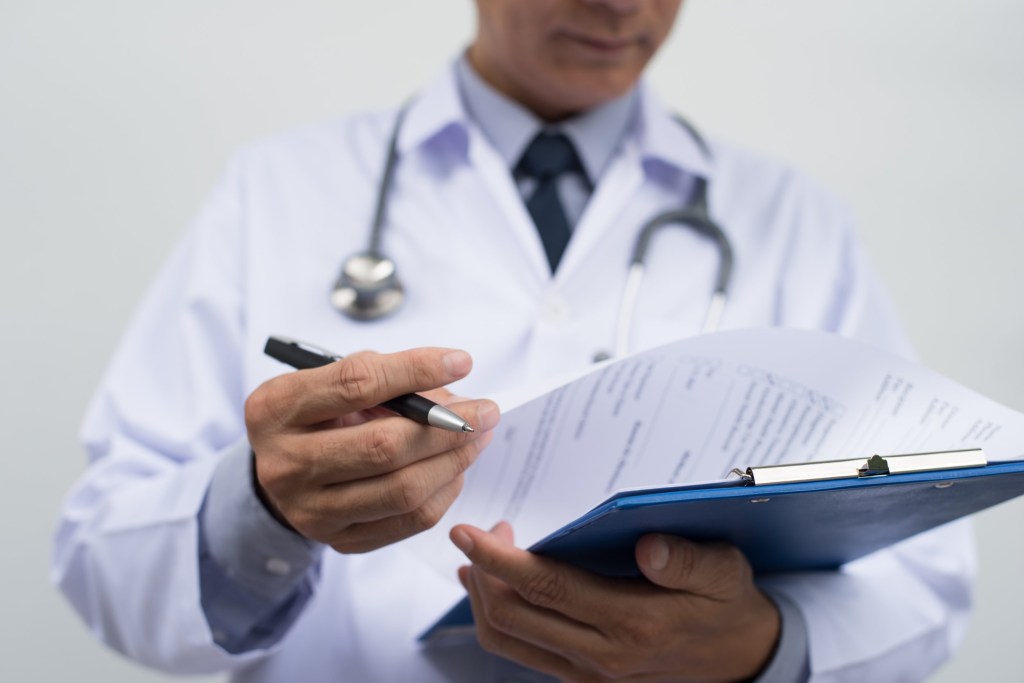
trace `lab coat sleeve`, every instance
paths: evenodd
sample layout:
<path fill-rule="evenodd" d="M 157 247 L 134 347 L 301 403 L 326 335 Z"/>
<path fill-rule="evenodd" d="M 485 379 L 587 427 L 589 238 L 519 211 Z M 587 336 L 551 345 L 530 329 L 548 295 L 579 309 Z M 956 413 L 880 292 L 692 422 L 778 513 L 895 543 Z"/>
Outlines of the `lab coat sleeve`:
<path fill-rule="evenodd" d="M 54 542 L 51 576 L 92 631 L 107 644 L 143 664 L 180 674 L 235 669 L 265 654 L 262 649 L 232 656 L 214 642 L 200 601 L 198 514 L 221 454 L 246 436 L 241 408 L 245 400 L 241 352 L 246 322 L 244 312 L 245 253 L 242 164 L 234 162 L 153 284 L 124 336 L 87 413 L 81 432 L 91 462 L 64 502 Z"/>
<path fill-rule="evenodd" d="M 808 630 L 811 680 L 817 683 L 872 681 L 876 683 L 923 680 L 953 653 L 965 634 L 972 596 L 971 587 L 975 572 L 972 530 L 968 520 L 948 524 L 846 565 L 838 572 L 816 572 L 784 575 L 767 579 L 763 585 L 774 594 L 784 595 L 800 608 Z M 807 283 L 822 283 L 814 294 L 803 293 L 785 298 L 811 303 L 789 313 L 789 322 L 795 326 L 819 327 L 908 356 L 914 355 L 893 308 L 846 219 L 837 239 L 829 238 L 830 245 L 815 243 L 815 237 L 800 237 L 804 244 L 795 245 L 785 287 L 807 288 Z M 820 295 L 820 306 L 812 300 Z"/>

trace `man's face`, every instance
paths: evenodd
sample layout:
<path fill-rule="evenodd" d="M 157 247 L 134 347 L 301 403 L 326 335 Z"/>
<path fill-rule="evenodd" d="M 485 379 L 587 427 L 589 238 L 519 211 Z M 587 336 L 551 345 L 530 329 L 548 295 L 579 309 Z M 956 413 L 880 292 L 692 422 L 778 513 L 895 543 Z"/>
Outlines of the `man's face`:
<path fill-rule="evenodd" d="M 668 35 L 683 0 L 476 0 L 478 15 L 477 37 L 469 52 L 470 61 L 487 81 L 546 120 L 556 120 L 616 98 L 629 90 L 636 82 L 648 62 Z"/>

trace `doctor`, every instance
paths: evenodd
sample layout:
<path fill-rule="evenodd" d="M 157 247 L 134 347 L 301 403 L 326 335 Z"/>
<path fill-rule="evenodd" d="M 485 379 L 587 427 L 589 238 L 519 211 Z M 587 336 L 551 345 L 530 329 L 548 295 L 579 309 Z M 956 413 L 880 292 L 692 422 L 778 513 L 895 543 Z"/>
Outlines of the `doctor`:
<path fill-rule="evenodd" d="M 953 524 L 832 572 L 782 576 L 755 583 L 744 558 L 730 547 L 655 536 L 643 538 L 635 550 L 647 582 L 602 579 L 518 550 L 507 524 L 488 531 L 459 524 L 450 538 L 468 557 L 458 577 L 439 576 L 400 541 L 433 526 L 460 491 L 465 470 L 486 453 L 499 410 L 481 396 L 584 366 L 610 343 L 637 229 L 654 214 L 691 204 L 705 187 L 710 211 L 728 237 L 737 262 L 722 327 L 783 325 L 828 330 L 908 354 L 908 345 L 850 227 L 848 215 L 830 196 L 792 171 L 717 141 L 703 142 L 673 118 L 639 77 L 674 22 L 681 0 L 477 0 L 478 32 L 466 55 L 414 98 L 397 129 L 395 113 L 364 115 L 288 133 L 244 149 L 236 158 L 150 290 L 111 364 L 82 427 L 91 465 L 66 500 L 55 542 L 52 576 L 96 634 L 109 645 L 147 665 L 178 673 L 230 671 L 238 681 L 478 681 L 482 680 L 661 681 L 902 681 L 922 679 L 944 660 L 963 636 L 973 566 L 968 528 Z M 663 230 L 652 249 L 630 336 L 635 349 L 699 332 L 719 263 L 715 245 L 691 230 Z M 387 194 L 381 249 L 394 259 L 408 288 L 405 305 L 384 321 L 359 322 L 340 316 L 327 299 L 342 259 L 365 246 L 389 139 L 396 129 L 396 166 Z M 261 354 L 264 339 L 277 332 L 348 352 L 373 347 L 322 369 L 288 373 Z M 425 393 L 468 419 L 477 431 L 462 435 L 424 427 L 372 407 L 410 390 Z M 471 596 L 480 644 L 422 650 L 414 638 L 466 592 Z"/>

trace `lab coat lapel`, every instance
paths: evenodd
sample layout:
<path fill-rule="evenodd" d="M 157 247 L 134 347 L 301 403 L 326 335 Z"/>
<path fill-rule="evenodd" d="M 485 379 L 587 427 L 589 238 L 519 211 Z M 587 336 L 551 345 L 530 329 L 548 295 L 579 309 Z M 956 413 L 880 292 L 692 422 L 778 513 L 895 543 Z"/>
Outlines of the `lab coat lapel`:
<path fill-rule="evenodd" d="M 578 269 L 588 254 L 608 231 L 614 228 L 636 230 L 636 225 L 622 225 L 622 215 L 628 203 L 640 189 L 643 181 L 643 173 L 639 150 L 633 142 L 625 141 L 622 152 L 615 156 L 612 163 L 598 184 L 574 230 L 556 274 L 556 282 L 563 281 Z"/>
<path fill-rule="evenodd" d="M 572 236 L 555 280 L 562 281 L 580 267 L 596 244 L 613 228 L 638 232 L 641 224 L 622 220 L 628 203 L 638 196 L 645 179 L 647 160 L 663 164 L 680 172 L 707 178 L 711 175 L 711 164 L 694 138 L 660 101 L 652 90 L 641 82 L 638 86 L 639 94 L 639 113 L 635 135 L 626 136 L 621 152 L 615 155 L 612 164 L 601 178 Z M 625 269 L 629 254 L 623 254 L 623 265 Z"/>
<path fill-rule="evenodd" d="M 539 234 L 514 183 L 511 173 L 498 153 L 484 138 L 482 132 L 474 125 L 470 125 L 470 162 L 481 177 L 498 209 L 498 213 L 504 220 L 504 227 L 508 229 L 521 248 L 526 266 L 537 283 L 547 284 L 551 277 L 548 263 Z"/>
<path fill-rule="evenodd" d="M 463 185 L 448 201 L 471 205 L 471 229 L 507 230 L 520 248 L 523 264 L 516 271 L 537 288 L 547 287 L 551 278 L 548 263 L 540 238 L 515 185 L 511 173 L 500 156 L 466 112 L 459 93 L 454 67 L 451 67 L 412 101 L 399 137 L 399 153 L 408 156 L 454 124 L 465 129 L 466 137 L 465 159 L 482 183 L 484 196 L 466 192 Z"/>
<path fill-rule="evenodd" d="M 566 279 L 606 232 L 621 223 L 621 216 L 628 203 L 641 188 L 643 177 L 639 151 L 635 144 L 627 143 L 622 153 L 617 156 L 596 189 L 573 232 L 565 253 L 553 279 L 555 286 Z M 514 183 L 511 174 L 498 154 L 484 138 L 481 132 L 471 124 L 469 149 L 470 161 L 488 190 L 504 223 L 521 248 L 523 259 L 534 281 L 545 287 L 552 283 L 548 262 L 539 234 Z"/>

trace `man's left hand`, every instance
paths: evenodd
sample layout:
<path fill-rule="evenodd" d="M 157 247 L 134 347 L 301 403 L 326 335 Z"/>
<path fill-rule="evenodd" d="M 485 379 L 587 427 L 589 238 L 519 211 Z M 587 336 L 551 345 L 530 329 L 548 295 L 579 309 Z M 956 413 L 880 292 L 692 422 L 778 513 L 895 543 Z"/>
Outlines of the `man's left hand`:
<path fill-rule="evenodd" d="M 722 543 L 695 543 L 662 534 L 642 537 L 635 548 L 637 562 L 647 580 L 606 578 L 514 547 L 511 526 L 502 522 L 489 533 L 465 524 L 452 528 L 451 539 L 473 563 L 459 569 L 459 578 L 469 593 L 479 642 L 484 649 L 560 679 L 573 682 L 736 681 L 754 678 L 769 661 L 780 634 L 779 610 L 753 583 L 750 566 L 738 548 Z"/>

